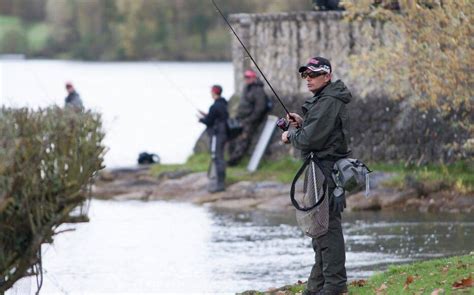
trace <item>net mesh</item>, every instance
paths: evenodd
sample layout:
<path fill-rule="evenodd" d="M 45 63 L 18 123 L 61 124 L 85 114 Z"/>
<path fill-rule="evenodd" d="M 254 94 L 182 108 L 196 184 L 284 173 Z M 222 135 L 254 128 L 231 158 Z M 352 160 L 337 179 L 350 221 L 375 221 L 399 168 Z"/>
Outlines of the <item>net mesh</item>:
<path fill-rule="evenodd" d="M 304 181 L 303 194 L 294 196 L 296 200 L 303 208 L 309 208 L 315 205 L 319 201 L 324 198 L 320 204 L 314 208 L 308 211 L 304 211 L 296 210 L 296 216 L 298 224 L 305 234 L 311 237 L 316 238 L 325 234 L 328 231 L 329 217 L 328 188 L 324 189 L 323 186 L 325 179 L 325 177 L 320 169 L 312 160 L 307 167 L 304 174 Z"/>

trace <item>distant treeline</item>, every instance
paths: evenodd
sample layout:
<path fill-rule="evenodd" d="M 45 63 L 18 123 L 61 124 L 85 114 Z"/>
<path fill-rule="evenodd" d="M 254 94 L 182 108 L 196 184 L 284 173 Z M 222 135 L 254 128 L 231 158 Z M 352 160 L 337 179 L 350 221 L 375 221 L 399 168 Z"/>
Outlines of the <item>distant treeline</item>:
<path fill-rule="evenodd" d="M 231 37 L 226 27 L 213 7 L 210 0 L 0 0 L 0 53 L 18 53 L 33 57 L 97 60 L 132 60 L 155 59 L 182 60 L 219 60 L 230 59 L 230 47 Z M 295 10 L 312 10 L 312 0 L 273 0 L 263 1 L 241 0 L 217 1 L 225 13 L 290 11 Z"/>

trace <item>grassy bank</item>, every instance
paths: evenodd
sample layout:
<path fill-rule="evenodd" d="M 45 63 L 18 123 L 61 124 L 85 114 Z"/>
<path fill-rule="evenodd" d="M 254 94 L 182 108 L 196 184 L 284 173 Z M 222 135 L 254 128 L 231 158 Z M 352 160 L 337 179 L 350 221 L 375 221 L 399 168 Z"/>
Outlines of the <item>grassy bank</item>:
<path fill-rule="evenodd" d="M 418 167 L 416 166 L 406 166 L 402 164 L 372 163 L 368 164 L 373 171 L 389 172 L 395 174 L 392 178 L 384 183 L 387 187 L 404 188 L 409 180 L 432 185 L 436 184 L 441 188 L 449 189 L 453 189 L 461 193 L 470 193 L 474 192 L 474 165 L 465 161 L 461 161 L 449 165 L 433 164 Z M 247 172 L 246 167 L 248 163 L 248 159 L 244 160 L 236 167 L 228 167 L 227 172 L 227 183 L 230 184 L 240 181 L 247 180 L 259 181 L 270 180 L 289 183 L 293 180 L 294 175 L 301 165 L 301 161 L 290 156 L 286 156 L 276 161 L 262 161 L 258 170 L 254 173 Z M 155 165 L 152 170 L 156 176 L 164 172 L 170 172 L 184 170 L 195 172 L 200 172 L 207 171 L 211 157 L 207 154 L 196 154 L 191 156 L 185 164 L 165 165 Z"/>
<path fill-rule="evenodd" d="M 395 173 L 394 177 L 385 183 L 387 186 L 399 188 L 406 186 L 408 179 L 433 186 L 437 186 L 441 188 L 451 189 L 464 194 L 474 192 L 474 162 L 464 161 L 459 161 L 454 163 L 446 165 L 442 164 L 431 164 L 420 166 L 413 165 L 409 166 L 402 164 L 372 163 L 370 166 L 374 171 L 381 171 Z"/>
<path fill-rule="evenodd" d="M 299 168 L 301 164 L 299 160 L 293 158 L 288 156 L 276 161 L 262 161 L 257 171 L 253 173 L 249 173 L 246 169 L 248 163 L 248 159 L 243 160 L 237 167 L 228 167 L 226 170 L 227 177 L 226 182 L 229 184 L 247 180 L 260 181 L 279 181 L 285 183 L 291 183 L 295 173 Z M 152 173 L 156 175 L 166 172 L 171 172 L 187 170 L 193 172 L 204 172 L 208 170 L 210 159 L 210 154 L 196 154 L 189 157 L 189 158 L 185 164 L 155 165 L 152 169 Z"/>
<path fill-rule="evenodd" d="M 474 294 L 472 278 L 474 274 L 474 255 L 469 255 L 438 259 L 391 267 L 385 272 L 373 276 L 366 280 L 358 280 L 350 282 L 349 287 L 349 294 L 365 295 L 372 294 Z M 298 285 L 287 286 L 266 292 L 247 291 L 243 294 L 262 294 L 282 291 L 288 294 L 296 294 L 300 293 L 304 290 L 305 284 L 296 284 Z"/>

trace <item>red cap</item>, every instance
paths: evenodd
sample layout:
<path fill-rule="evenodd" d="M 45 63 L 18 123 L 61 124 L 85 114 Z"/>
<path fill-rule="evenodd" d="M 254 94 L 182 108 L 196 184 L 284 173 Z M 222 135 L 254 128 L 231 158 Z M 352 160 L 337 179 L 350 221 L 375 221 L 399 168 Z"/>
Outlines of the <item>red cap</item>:
<path fill-rule="evenodd" d="M 244 73 L 244 77 L 255 78 L 257 77 L 256 72 L 255 72 L 252 70 L 246 70 Z"/>
<path fill-rule="evenodd" d="M 211 92 L 218 95 L 221 95 L 222 91 L 222 87 L 219 85 L 213 85 L 211 89 Z"/>

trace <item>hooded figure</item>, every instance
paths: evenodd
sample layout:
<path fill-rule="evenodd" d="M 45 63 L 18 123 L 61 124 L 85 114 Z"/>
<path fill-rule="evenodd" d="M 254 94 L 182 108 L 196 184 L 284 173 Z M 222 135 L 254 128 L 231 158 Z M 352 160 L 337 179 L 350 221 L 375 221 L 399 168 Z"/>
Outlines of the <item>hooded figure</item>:
<path fill-rule="evenodd" d="M 240 135 L 229 143 L 229 155 L 230 155 L 228 163 L 231 167 L 237 165 L 247 152 L 251 144 L 253 137 L 256 133 L 255 131 L 266 116 L 268 109 L 267 100 L 268 102 L 267 96 L 264 90 L 264 85 L 258 78 L 256 73 L 251 70 L 247 70 L 244 74 L 245 84 L 238 108 L 236 118 L 241 122 L 243 130 Z"/>
<path fill-rule="evenodd" d="M 77 92 L 71 82 L 67 82 L 65 86 L 66 89 L 68 93 L 67 97 L 65 99 L 65 107 L 73 109 L 77 111 L 81 111 L 84 109 L 82 101 L 79 94 Z"/>
<path fill-rule="evenodd" d="M 222 87 L 218 85 L 214 85 L 211 89 L 211 96 L 214 102 L 209 109 L 208 113 L 201 112 L 202 117 L 198 120 L 202 123 L 206 125 L 208 134 L 210 139 L 211 155 L 211 161 L 208 175 L 210 180 L 208 188 L 208 191 L 212 193 L 223 191 L 225 190 L 225 174 L 226 164 L 224 158 L 224 149 L 227 138 L 226 122 L 228 118 L 227 101 L 221 96 L 222 92 Z"/>
<path fill-rule="evenodd" d="M 342 81 L 331 82 L 332 68 L 329 60 L 322 57 L 314 57 L 309 60 L 307 65 L 300 67 L 299 71 L 302 78 L 306 81 L 308 90 L 313 93 L 313 97 L 306 100 L 302 106 L 303 116 L 291 112 L 287 118 L 294 129 L 282 133 L 282 142 L 293 146 L 301 151 L 303 158 L 307 158 L 311 153 L 316 157 L 318 165 L 327 181 L 327 196 L 330 205 L 317 214 L 325 214 L 328 219 L 328 228 L 325 234 L 312 239 L 312 245 L 315 252 L 315 263 L 310 274 L 304 294 L 342 294 L 347 292 L 347 279 L 345 265 L 345 248 L 341 222 L 341 214 L 345 206 L 345 194 L 335 196 L 333 193 L 336 186 L 331 176 L 334 165 L 337 160 L 348 157 L 351 152 L 349 148 L 349 120 L 347 105 L 351 100 L 351 94 Z"/>

